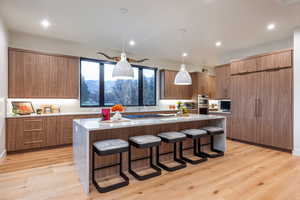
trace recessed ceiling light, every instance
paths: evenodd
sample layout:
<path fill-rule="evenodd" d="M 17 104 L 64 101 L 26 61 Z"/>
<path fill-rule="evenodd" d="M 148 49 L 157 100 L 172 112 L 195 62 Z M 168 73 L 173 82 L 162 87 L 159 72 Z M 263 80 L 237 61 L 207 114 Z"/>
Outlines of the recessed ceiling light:
<path fill-rule="evenodd" d="M 182 53 L 183 58 L 184 57 L 187 57 L 188 55 L 188 53 L 184 53 L 186 52 Z"/>
<path fill-rule="evenodd" d="M 43 20 L 42 20 L 40 24 L 41 24 L 42 27 L 47 28 L 52 24 L 46 19 L 45 19 Z"/>
<path fill-rule="evenodd" d="M 222 44 L 222 42 L 220 41 L 218 41 L 214 44 L 218 47 L 220 47 Z"/>
<path fill-rule="evenodd" d="M 273 24 L 269 24 L 267 27 L 268 30 L 274 30 L 276 27 L 276 25 L 272 23 Z"/>
<path fill-rule="evenodd" d="M 135 45 L 135 41 L 134 40 L 130 40 L 129 43 L 132 47 L 133 46 Z"/>

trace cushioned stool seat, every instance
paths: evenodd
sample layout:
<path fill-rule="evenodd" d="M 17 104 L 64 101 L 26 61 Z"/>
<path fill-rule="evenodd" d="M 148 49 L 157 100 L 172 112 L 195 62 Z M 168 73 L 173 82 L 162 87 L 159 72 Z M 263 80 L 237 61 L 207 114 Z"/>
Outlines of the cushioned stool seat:
<path fill-rule="evenodd" d="M 210 147 L 212 152 L 214 152 L 213 154 L 205 153 L 204 153 L 207 157 L 212 158 L 221 157 L 219 156 L 224 156 L 224 152 L 214 148 L 214 139 L 215 135 L 217 137 L 220 135 L 224 134 L 224 129 L 220 127 L 214 126 L 206 126 L 208 127 L 203 127 L 202 129 L 207 131 L 208 135 L 210 135 Z"/>
<path fill-rule="evenodd" d="M 168 171 L 173 171 L 181 169 L 186 167 L 186 163 L 182 160 L 178 158 L 177 157 L 177 142 L 181 142 L 186 139 L 186 135 L 182 133 L 178 132 L 164 132 L 157 135 L 162 139 L 163 142 L 169 143 L 173 143 L 173 151 L 171 152 L 164 153 L 161 155 L 173 153 L 173 160 L 178 163 L 178 165 L 174 167 L 169 167 L 166 165 L 160 162 L 159 156 L 160 158 L 161 154 L 160 156 L 160 150 L 159 146 L 157 146 L 156 153 L 157 153 L 156 157 L 157 165 L 162 168 Z"/>
<path fill-rule="evenodd" d="M 93 143 L 92 162 L 92 179 L 93 183 L 98 191 L 102 193 L 111 191 L 128 185 L 129 183 L 129 178 L 123 173 L 122 168 L 122 154 L 123 152 L 127 152 L 129 148 L 129 146 L 128 142 L 120 139 L 112 139 L 108 140 L 105 140 Z M 109 186 L 101 187 L 98 183 L 95 178 L 95 171 L 112 167 L 114 167 L 115 166 L 119 166 L 119 174 L 123 180 L 123 182 L 117 183 Z M 105 166 L 97 168 L 95 166 L 95 152 L 98 156 L 107 155 L 111 155 L 119 153 L 119 162 L 108 166 Z"/>
<path fill-rule="evenodd" d="M 141 136 L 136 136 L 129 138 L 129 142 L 130 146 L 129 145 L 128 162 L 128 167 L 129 173 L 139 180 L 145 180 L 157 176 L 161 175 L 161 169 L 154 164 L 153 159 L 153 149 L 154 147 L 159 145 L 162 139 L 158 137 L 153 135 L 143 135 Z M 132 169 L 132 162 L 139 161 L 139 160 L 143 160 L 145 159 L 149 159 L 150 161 L 150 166 L 155 172 L 150 173 L 145 175 L 140 175 L 137 173 Z M 150 156 L 145 157 L 133 160 L 132 159 L 132 154 L 131 147 L 135 147 L 141 149 L 149 148 L 150 150 Z"/>
<path fill-rule="evenodd" d="M 219 127 L 209 126 L 208 127 L 204 127 L 201 129 L 208 131 L 206 132 L 210 135 L 219 135 L 224 133 L 224 129 Z"/>
<path fill-rule="evenodd" d="M 196 129 L 190 129 L 186 130 L 183 130 L 182 133 L 183 133 L 189 138 L 197 138 L 207 135 L 207 131 L 206 130 Z"/>
<path fill-rule="evenodd" d="M 182 133 L 178 132 L 163 132 L 165 133 L 161 133 L 157 135 L 165 142 L 167 142 L 172 143 L 181 141 L 185 139 L 186 137 L 186 135 Z"/>
<path fill-rule="evenodd" d="M 96 142 L 95 141 L 94 146 L 96 150 L 97 154 L 102 155 L 106 155 L 118 153 L 128 151 L 129 144 L 127 143 L 129 142 L 119 139 L 110 139 L 112 140 L 107 140 Z"/>
<path fill-rule="evenodd" d="M 144 135 L 140 136 L 136 136 L 129 138 L 130 143 L 139 148 L 147 148 L 151 147 L 156 146 L 161 143 L 161 138 L 158 137 L 153 135 Z"/>

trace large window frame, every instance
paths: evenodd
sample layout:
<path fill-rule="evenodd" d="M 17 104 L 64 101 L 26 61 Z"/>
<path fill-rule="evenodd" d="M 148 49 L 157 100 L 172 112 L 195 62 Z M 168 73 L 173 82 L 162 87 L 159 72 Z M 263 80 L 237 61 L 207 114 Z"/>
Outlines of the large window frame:
<path fill-rule="evenodd" d="M 104 75 L 105 77 L 104 70 L 104 65 L 106 64 L 110 64 L 114 65 L 117 63 L 112 61 L 100 60 L 94 59 L 81 57 L 80 60 L 80 107 L 90 108 L 103 107 L 112 107 L 108 105 L 105 105 L 105 86 Z M 129 107 L 146 106 L 156 106 L 157 104 L 157 68 L 145 66 L 135 65 L 131 64 L 132 67 L 138 68 L 138 105 L 122 105 L 125 106 Z M 82 91 L 82 84 L 81 67 L 82 61 L 94 62 L 99 63 L 99 68 L 100 66 L 99 73 L 100 71 L 99 78 L 100 76 L 99 83 L 100 81 L 99 88 L 99 105 L 82 105 L 82 99 L 81 101 Z M 152 105 L 145 105 L 144 103 L 143 96 L 144 98 L 143 91 L 143 79 L 143 69 L 147 69 L 154 70 L 154 89 L 155 89 L 154 93 L 155 103 Z"/>

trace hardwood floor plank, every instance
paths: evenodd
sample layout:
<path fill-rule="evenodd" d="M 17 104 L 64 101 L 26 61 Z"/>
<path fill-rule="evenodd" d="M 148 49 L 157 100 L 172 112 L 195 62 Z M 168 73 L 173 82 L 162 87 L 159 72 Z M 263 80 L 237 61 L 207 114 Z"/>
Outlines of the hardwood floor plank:
<path fill-rule="evenodd" d="M 201 199 L 212 200 L 300 200 L 300 158 L 287 153 L 241 143 L 229 140 L 226 155 L 195 166 L 189 165 L 185 169 L 173 172 L 164 172 L 161 176 L 145 181 L 137 181 L 131 177 L 130 185 L 124 188 L 104 194 L 100 194 L 93 188 L 92 193 L 88 196 L 84 193 L 81 186 L 72 161 L 72 148 L 70 147 L 18 154 L 8 155 L 7 159 L 0 164 L 0 199 L 7 200 L 21 199 L 38 200 L 76 199 L 101 200 L 146 200 L 161 199 L 184 200 L 197 200 Z"/>

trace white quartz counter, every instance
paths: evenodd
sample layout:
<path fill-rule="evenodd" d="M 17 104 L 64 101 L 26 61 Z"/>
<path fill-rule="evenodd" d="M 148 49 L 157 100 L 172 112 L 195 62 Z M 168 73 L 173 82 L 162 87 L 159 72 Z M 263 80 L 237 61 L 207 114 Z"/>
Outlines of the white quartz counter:
<path fill-rule="evenodd" d="M 123 118 L 127 121 L 115 122 L 106 122 L 102 121 L 101 122 L 99 118 L 85 119 L 77 119 L 73 122 L 79 125 L 88 131 L 102 130 L 109 129 L 122 128 L 140 126 L 150 125 L 167 124 L 173 123 L 184 122 L 198 121 L 207 120 L 223 119 L 226 118 L 222 116 L 210 115 L 205 115 L 191 114 L 187 117 L 171 117 L 153 118 L 133 119 L 129 119 Z"/>
<path fill-rule="evenodd" d="M 55 116 L 80 115 L 93 115 L 100 114 L 100 110 L 99 108 L 99 112 L 65 112 L 49 114 L 40 114 L 22 115 L 16 115 L 9 113 L 6 116 L 6 118 L 16 118 L 33 117 L 44 117 Z M 122 113 L 139 113 L 156 112 L 166 112 L 173 111 L 177 111 L 179 110 L 175 110 L 156 108 L 150 108 L 152 109 L 144 108 L 140 108 L 136 109 L 137 108 L 133 109 L 129 109 Z M 192 110 L 194 110 L 193 108 Z"/>

